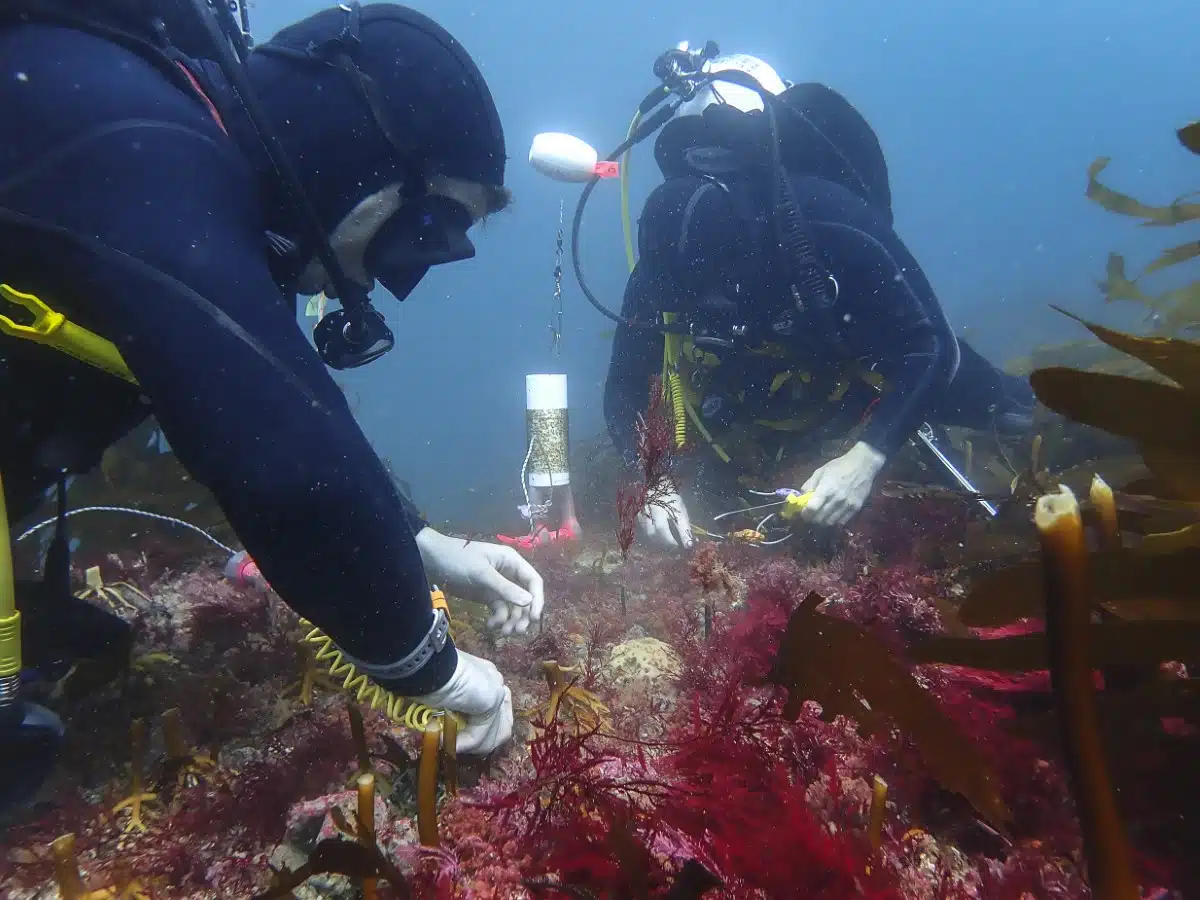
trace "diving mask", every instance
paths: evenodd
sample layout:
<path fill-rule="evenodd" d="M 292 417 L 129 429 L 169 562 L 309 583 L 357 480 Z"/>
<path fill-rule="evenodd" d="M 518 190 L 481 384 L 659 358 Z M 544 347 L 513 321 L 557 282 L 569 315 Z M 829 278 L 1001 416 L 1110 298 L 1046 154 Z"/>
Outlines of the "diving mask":
<path fill-rule="evenodd" d="M 476 252 L 467 232 L 474 223 L 469 211 L 460 203 L 442 195 L 426 194 L 407 202 L 387 220 L 368 246 L 364 258 L 365 270 L 400 301 L 405 300 L 431 267 L 473 258 Z"/>

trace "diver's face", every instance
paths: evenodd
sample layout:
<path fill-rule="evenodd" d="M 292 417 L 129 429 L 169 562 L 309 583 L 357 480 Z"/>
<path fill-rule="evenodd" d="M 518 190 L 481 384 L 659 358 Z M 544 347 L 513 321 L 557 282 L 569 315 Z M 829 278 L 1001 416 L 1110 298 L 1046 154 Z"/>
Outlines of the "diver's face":
<path fill-rule="evenodd" d="M 356 205 L 337 226 L 330 237 L 330 243 L 346 276 L 369 291 L 374 287 L 377 279 L 395 293 L 410 290 L 430 266 L 472 257 L 475 251 L 466 233 L 474 224 L 507 205 L 508 192 L 472 182 L 438 176 L 427 181 L 425 198 L 415 202 L 429 207 L 433 211 L 423 216 L 420 208 L 406 208 L 401 184 L 397 183 L 367 197 Z M 338 296 L 320 260 L 313 259 L 297 281 L 298 294 L 315 294 L 322 291 L 332 299 Z M 407 218 L 413 218 L 416 228 L 435 211 L 438 221 L 436 230 L 441 238 L 439 253 L 423 253 L 419 234 L 415 228 L 405 228 Z M 389 233 L 382 236 L 386 246 L 372 246 L 386 229 Z"/>

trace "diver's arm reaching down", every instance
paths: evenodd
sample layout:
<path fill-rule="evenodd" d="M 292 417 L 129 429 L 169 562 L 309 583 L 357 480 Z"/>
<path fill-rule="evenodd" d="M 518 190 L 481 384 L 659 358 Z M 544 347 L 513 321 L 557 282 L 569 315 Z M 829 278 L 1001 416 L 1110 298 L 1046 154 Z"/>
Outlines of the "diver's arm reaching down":
<path fill-rule="evenodd" d="M 920 266 L 882 214 L 841 187 L 819 179 L 803 178 L 793 180 L 810 216 L 818 244 L 831 262 L 831 273 L 838 281 L 837 321 L 849 355 L 869 364 L 887 383 L 858 442 L 849 452 L 819 468 L 801 488 L 813 494 L 803 517 L 819 524 L 844 525 L 862 508 L 884 463 L 910 438 L 943 398 L 958 368 L 958 343 Z"/>
<path fill-rule="evenodd" d="M 101 254 L 75 254 L 79 295 L 70 304 L 93 329 L 116 343 L 147 397 L 176 455 L 194 477 L 210 489 L 267 580 L 292 607 L 319 626 L 369 672 L 385 671 L 421 645 L 434 622 L 421 552 L 402 498 L 269 275 L 256 178 L 200 102 L 167 83 L 139 58 L 112 44 L 62 29 L 30 25 L 4 44 L 10 68 L 28 76 L 10 81 L 0 94 L 11 135 L 0 180 L 0 205 L 73 232 L 107 249 Z M 455 676 L 459 656 L 448 640 L 422 668 L 386 686 L 418 696 L 442 687 Z M 31 232 L 31 248 L 42 238 Z"/>
<path fill-rule="evenodd" d="M 924 273 L 891 228 L 877 238 L 863 234 L 853 236 L 877 254 L 872 263 L 882 275 L 872 301 L 880 307 L 874 318 L 864 314 L 861 340 L 888 386 L 876 404 L 861 439 L 888 458 L 901 448 L 940 402 L 959 366 L 959 344 Z"/>
<path fill-rule="evenodd" d="M 888 458 L 906 443 L 943 397 L 958 367 L 959 346 L 930 284 L 912 255 L 889 225 L 857 213 L 840 222 L 824 222 L 814 225 L 821 245 L 835 261 L 840 288 L 838 308 L 851 354 L 869 361 L 886 382 L 886 388 L 873 409 L 861 440 Z"/>

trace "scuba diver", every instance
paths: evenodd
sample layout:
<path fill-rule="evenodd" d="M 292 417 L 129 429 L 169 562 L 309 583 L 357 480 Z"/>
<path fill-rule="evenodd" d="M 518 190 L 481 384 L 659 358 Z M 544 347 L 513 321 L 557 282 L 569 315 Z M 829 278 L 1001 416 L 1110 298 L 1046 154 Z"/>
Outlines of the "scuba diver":
<path fill-rule="evenodd" d="M 627 284 L 606 383 L 604 405 L 609 433 L 628 465 L 635 464 L 637 417 L 646 409 L 647 383 L 661 372 L 678 433 L 685 427 L 696 445 L 708 448 L 696 483 L 709 491 L 732 490 L 740 477 L 768 474 L 797 450 L 837 437 L 845 452 L 816 469 L 803 485 L 803 518 L 817 526 L 844 527 L 866 503 L 880 469 L 927 422 L 1010 432 L 1030 427 L 1034 396 L 1025 381 L 1002 373 L 955 336 L 922 269 L 894 230 L 886 161 L 872 128 L 841 95 L 819 83 L 787 85 L 768 64 L 750 55 L 718 55 L 711 43 L 704 53 L 671 50 L 655 67 L 660 77 L 699 74 L 660 131 L 653 150 L 664 180 L 647 199 L 638 225 L 639 256 Z M 675 549 L 692 546 L 693 534 L 686 501 L 673 490 L 638 515 L 638 531 L 650 544 Z M 668 328 L 639 327 L 658 321 Z"/>
<path fill-rule="evenodd" d="M 433 530 L 394 483 L 328 371 L 367 364 L 389 350 L 395 339 L 367 295 L 377 282 L 402 302 L 432 267 L 474 257 L 471 226 L 507 206 L 505 140 L 493 98 L 476 64 L 456 40 L 432 20 L 403 6 L 349 2 L 300 20 L 253 50 L 224 3 L 201 0 L 16 0 L 0 10 L 0 105 L 8 134 L 0 154 L 0 435 L 0 472 L 12 522 L 25 518 L 57 485 L 61 507 L 68 477 L 96 467 L 105 449 L 153 413 L 181 464 L 212 493 L 266 580 L 293 609 L 327 634 L 356 669 L 388 692 L 464 716 L 457 751 L 488 754 L 512 735 L 512 697 L 495 665 L 455 649 L 444 612 L 431 604 L 431 580 L 455 595 L 492 605 L 491 625 L 505 633 L 524 633 L 543 613 L 540 575 L 510 547 L 453 538 Z M 297 321 L 296 296 L 323 291 L 341 303 L 316 326 L 312 344 Z M 14 709 L 11 658 L 0 658 L 0 713 Z M 8 760 L 20 732 L 0 731 L 0 748 Z M 61 558 L 46 564 L 45 581 L 67 577 Z"/>

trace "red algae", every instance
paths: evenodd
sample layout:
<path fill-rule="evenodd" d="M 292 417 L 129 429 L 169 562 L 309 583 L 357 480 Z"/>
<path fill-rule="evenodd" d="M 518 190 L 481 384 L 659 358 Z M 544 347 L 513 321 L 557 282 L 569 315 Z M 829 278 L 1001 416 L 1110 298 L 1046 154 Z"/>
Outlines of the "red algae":
<path fill-rule="evenodd" d="M 634 540 L 638 516 L 645 510 L 665 504 L 669 495 L 678 490 L 671 470 L 675 448 L 675 428 L 666 408 L 663 386 L 660 377 L 651 378 L 648 408 L 639 418 L 636 427 L 636 449 L 638 464 L 637 479 L 618 488 L 616 500 L 617 520 L 616 539 L 622 554 L 627 557 Z"/>
<path fill-rule="evenodd" d="M 966 801 L 941 786 L 902 732 L 865 734 L 859 723 L 806 702 L 794 721 L 783 715 L 786 694 L 767 682 L 791 614 L 811 590 L 828 600 L 819 611 L 868 630 L 901 659 L 906 644 L 949 627 L 957 592 L 955 572 L 930 570 L 921 559 L 876 556 L 859 547 L 827 563 L 805 564 L 756 549 L 703 546 L 689 558 L 663 558 L 590 542 L 534 553 L 547 588 L 547 619 L 537 636 L 495 639 L 483 633 L 471 605 L 450 600 L 460 645 L 497 661 L 511 685 L 519 712 L 515 743 L 490 761 L 459 760 L 460 792 L 441 799 L 437 850 L 416 844 L 413 759 L 419 741 L 368 710 L 363 713 L 368 764 L 387 785 L 376 800 L 381 848 L 409 878 L 416 898 L 682 897 L 913 900 L 1086 898 L 1079 835 L 1055 745 L 1035 725 L 1048 711 L 1044 679 L 931 665 L 911 668 L 917 680 L 994 767 L 1013 820 L 1007 836 L 982 822 Z M 226 585 L 215 567 L 152 576 L 133 567 L 120 571 L 151 598 L 130 613 L 140 636 L 129 686 L 101 688 L 60 708 L 72 735 L 61 768 L 36 807 L 17 814 L 0 835 L 0 885 L 12 900 L 53 897 L 50 840 L 74 832 L 82 873 L 92 889 L 138 878 L 154 899 L 247 898 L 269 886 L 273 870 L 297 867 L 321 837 L 337 836 L 349 785 L 363 758 L 347 723 L 346 698 L 318 682 L 310 704 L 299 699 L 304 660 L 296 651 L 297 620 L 280 602 Z M 573 667 L 578 686 L 599 696 L 613 714 L 603 728 L 536 716 L 548 697 L 540 667 L 548 659 Z M 111 809 L 129 789 L 129 725 L 133 717 L 144 719 L 150 739 L 145 778 L 159 797 L 146 808 L 146 833 L 130 832 Z M 1164 886 L 1188 889 L 1186 872 L 1159 859 L 1166 824 L 1144 803 L 1130 819 L 1148 897 Z M 166 764 L 159 718 L 177 706 L 189 744 L 217 761 L 216 769 L 189 780 Z M 615 646 L 673 654 L 674 666 L 649 677 L 649 689 L 629 690 L 611 663 Z M 326 875 L 310 883 L 308 897 L 349 897 L 353 880 Z M 868 835 L 876 776 L 888 786 L 877 846 Z M 709 887 L 685 892 L 699 870 Z"/>

